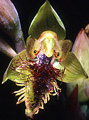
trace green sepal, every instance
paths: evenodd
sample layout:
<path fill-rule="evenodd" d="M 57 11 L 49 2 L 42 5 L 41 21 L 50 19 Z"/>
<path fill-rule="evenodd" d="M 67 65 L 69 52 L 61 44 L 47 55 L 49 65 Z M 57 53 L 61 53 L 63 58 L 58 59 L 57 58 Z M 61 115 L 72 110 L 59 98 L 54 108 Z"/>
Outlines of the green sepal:
<path fill-rule="evenodd" d="M 68 54 L 66 59 L 62 62 L 60 62 L 60 65 L 63 67 L 58 66 L 60 67 L 57 66 L 57 70 L 58 68 L 63 70 L 65 68 L 63 77 L 62 77 L 62 81 L 68 83 L 69 83 L 76 80 L 81 79 L 79 78 L 86 79 L 87 77 L 87 76 L 85 72 L 80 63 L 76 57 L 73 53 L 69 52 L 69 54 Z M 61 80 L 60 78 L 59 76 L 59 80 Z"/>
<path fill-rule="evenodd" d="M 28 58 L 26 51 L 27 50 L 25 50 L 21 52 L 14 57 L 11 61 L 4 75 L 2 83 L 6 82 L 8 79 L 12 80 L 14 82 L 18 82 L 16 83 L 21 82 L 23 83 L 28 76 L 29 73 L 31 76 L 30 69 L 28 69 L 27 64 L 27 56 Z M 24 69 L 21 68 L 22 66 L 23 68 Z"/>
<path fill-rule="evenodd" d="M 64 26 L 60 18 L 50 4 L 48 0 L 46 0 L 46 1 L 40 8 L 38 12 L 34 18 L 29 28 L 28 34 L 32 36 L 30 37 L 36 38 L 38 39 L 41 33 L 48 30 L 53 31 L 56 33 L 57 33 L 58 37 L 59 40 L 64 39 L 66 35 L 66 31 Z"/>

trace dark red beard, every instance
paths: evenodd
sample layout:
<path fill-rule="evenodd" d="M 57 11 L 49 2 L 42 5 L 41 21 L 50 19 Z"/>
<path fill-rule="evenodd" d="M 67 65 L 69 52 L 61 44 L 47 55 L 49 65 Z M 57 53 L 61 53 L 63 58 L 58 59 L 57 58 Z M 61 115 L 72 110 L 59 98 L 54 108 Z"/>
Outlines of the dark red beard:
<path fill-rule="evenodd" d="M 34 98 L 37 104 L 38 104 L 38 103 L 42 98 L 43 96 L 44 98 L 44 94 L 48 92 L 53 91 L 53 87 L 54 88 L 52 84 L 52 82 L 56 82 L 55 81 L 59 75 L 59 70 L 58 70 L 54 68 L 53 67 L 51 63 L 52 57 L 49 58 L 44 55 L 46 54 L 42 54 L 38 56 L 38 61 L 39 59 L 38 63 L 34 64 L 35 65 L 30 65 L 30 68 L 35 72 L 33 73 L 34 79 L 34 83 L 33 81 L 34 87 L 33 85 L 34 94 L 35 98 Z M 35 104 L 34 107 L 36 106 Z"/>

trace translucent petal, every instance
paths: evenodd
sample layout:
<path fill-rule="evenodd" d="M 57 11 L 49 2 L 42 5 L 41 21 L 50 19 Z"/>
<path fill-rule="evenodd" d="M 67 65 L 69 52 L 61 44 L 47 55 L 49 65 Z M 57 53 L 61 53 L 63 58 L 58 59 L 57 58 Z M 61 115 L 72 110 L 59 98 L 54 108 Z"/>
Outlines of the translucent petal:
<path fill-rule="evenodd" d="M 26 50 L 25 50 L 21 52 L 14 57 L 11 61 L 5 73 L 3 78 L 3 82 L 1 83 L 5 83 L 4 82 L 8 80 L 6 79 L 9 79 L 15 82 L 19 83 L 23 83 L 28 76 L 28 73 L 30 77 L 31 76 L 31 72 L 29 67 L 28 69 L 27 60 L 27 55 Z"/>
<path fill-rule="evenodd" d="M 58 63 L 53 66 L 60 70 L 63 70 L 65 67 L 64 75 L 63 73 L 62 81 L 68 83 L 81 78 L 86 79 L 87 77 L 87 76 L 84 70 L 76 57 L 73 53 L 69 53 L 66 59 L 62 62 L 61 61 L 59 65 Z M 61 80 L 60 77 L 57 79 Z"/>

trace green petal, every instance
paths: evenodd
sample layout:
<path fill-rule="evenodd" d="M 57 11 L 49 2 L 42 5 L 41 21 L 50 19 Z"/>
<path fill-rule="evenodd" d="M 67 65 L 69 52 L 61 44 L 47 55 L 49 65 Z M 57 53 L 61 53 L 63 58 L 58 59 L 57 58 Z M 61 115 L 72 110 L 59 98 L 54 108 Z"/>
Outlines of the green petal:
<path fill-rule="evenodd" d="M 62 62 L 59 64 L 62 66 L 62 70 L 64 66 L 65 69 L 64 74 L 62 80 L 62 81 L 67 83 L 71 82 L 75 80 L 77 80 L 81 78 L 86 79 L 87 77 L 87 76 L 84 70 L 76 57 L 73 53 L 69 53 L 66 59 Z M 60 65 L 59 68 L 60 69 L 61 69 Z M 58 65 L 57 68 L 58 70 Z M 60 81 L 60 78 L 59 79 Z"/>
<path fill-rule="evenodd" d="M 27 55 L 26 50 L 25 50 L 21 52 L 14 57 L 11 61 L 4 75 L 2 83 L 6 82 L 8 79 L 12 80 L 14 82 L 22 82 L 23 83 L 28 76 L 28 74 L 31 75 L 31 72 L 27 64 Z"/>
<path fill-rule="evenodd" d="M 40 8 L 38 12 L 34 18 L 29 28 L 29 30 L 28 34 L 32 36 L 31 37 L 35 38 L 39 38 L 40 34 L 43 32 L 48 30 L 53 31 L 57 33 L 59 41 L 60 39 L 64 39 L 66 35 L 66 31 L 64 26 L 60 18 L 50 4 L 48 0 L 46 0 L 46 1 Z"/>

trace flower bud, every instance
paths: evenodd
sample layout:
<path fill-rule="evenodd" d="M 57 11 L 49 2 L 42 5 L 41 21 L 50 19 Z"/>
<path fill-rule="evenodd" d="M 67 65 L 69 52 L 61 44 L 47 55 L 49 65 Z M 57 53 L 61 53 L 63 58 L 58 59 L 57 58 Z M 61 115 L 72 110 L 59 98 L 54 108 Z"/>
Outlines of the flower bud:
<path fill-rule="evenodd" d="M 87 78 L 86 79 L 82 79 L 76 80 L 73 82 L 67 85 L 68 89 L 68 94 L 72 92 L 72 91 L 76 85 L 77 83 L 78 85 L 78 89 L 79 87 L 78 94 L 78 98 L 80 102 L 84 102 L 88 100 L 89 98 L 89 86 L 88 88 L 89 84 L 89 77 L 88 79 L 89 73 L 89 37 L 87 36 L 89 32 L 89 25 L 84 29 L 86 30 L 82 29 L 81 30 L 76 38 L 76 39 L 73 46 L 72 51 L 76 56 L 81 64 L 86 73 L 85 73 Z"/>
<path fill-rule="evenodd" d="M 89 63 L 89 39 L 87 35 L 83 29 L 82 28 L 78 35 L 73 46 L 72 51 L 76 56 L 80 62 L 82 66 L 89 76 L 89 65 L 88 67 Z"/>
<path fill-rule="evenodd" d="M 6 34 L 10 36 L 13 41 L 14 41 L 16 50 L 18 52 L 22 51 L 25 47 L 24 41 L 23 34 L 21 27 L 21 26 L 18 14 L 16 9 L 12 2 L 9 0 L 0 0 L 0 29 L 6 33 Z"/>

